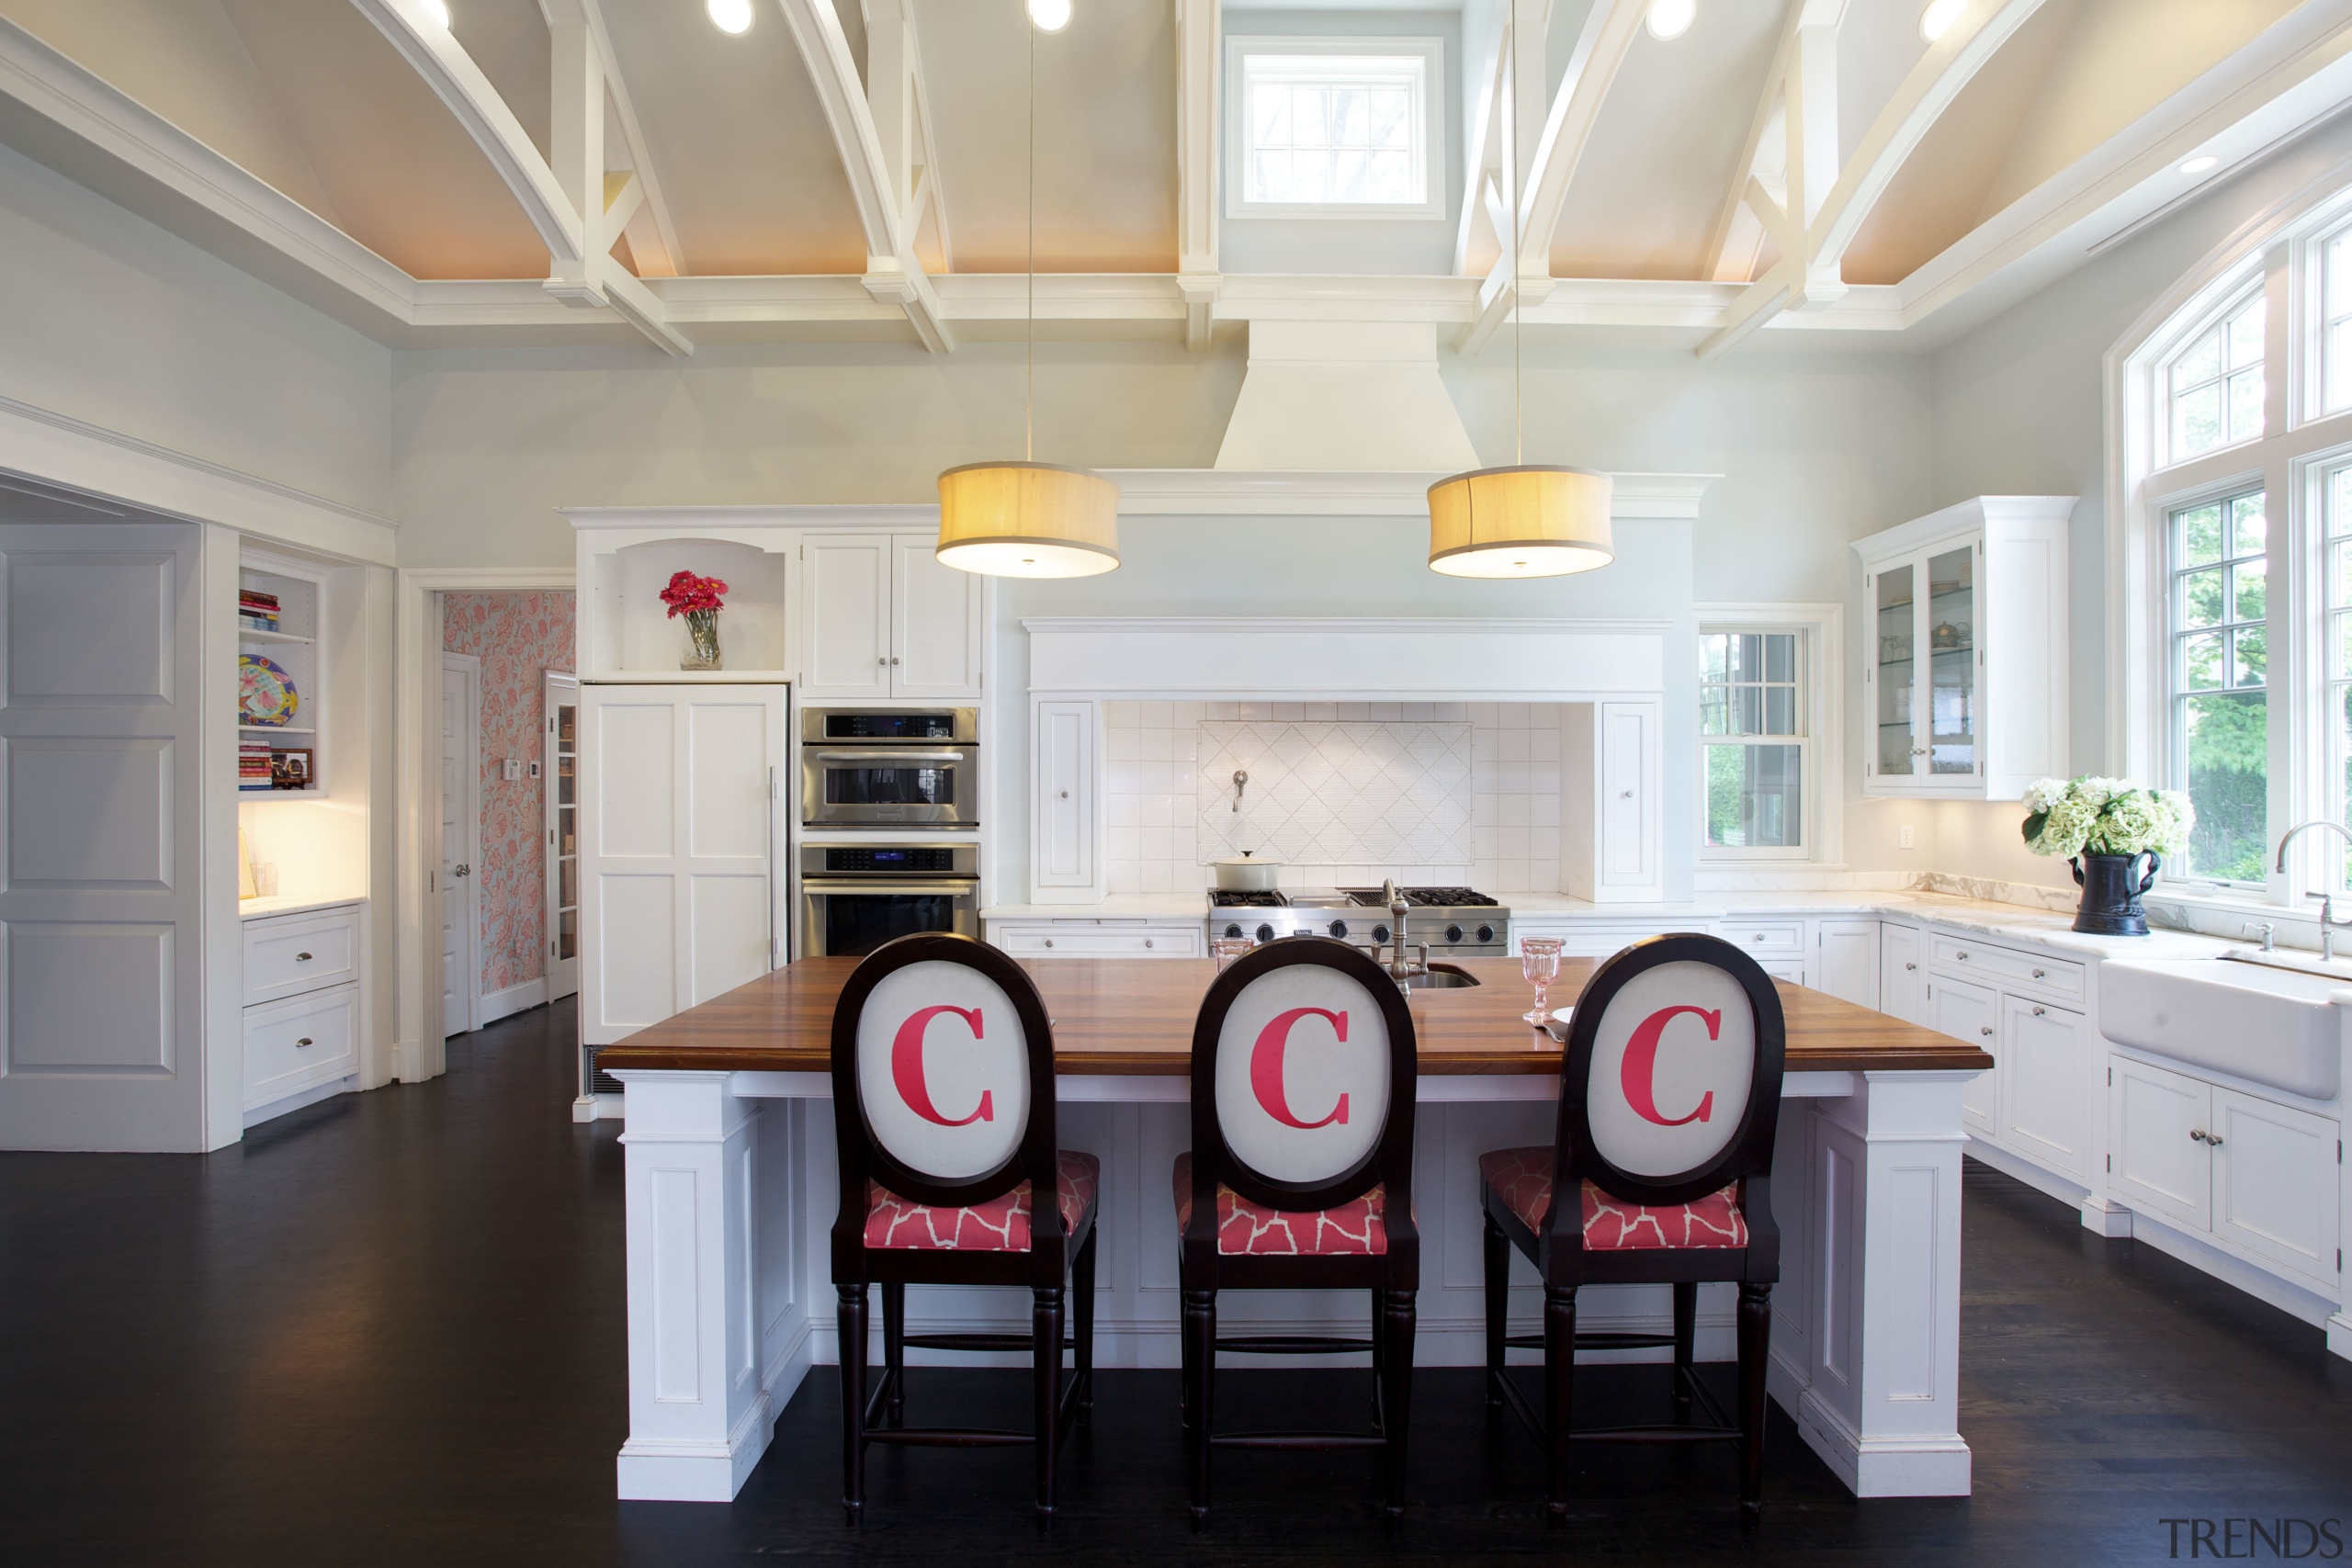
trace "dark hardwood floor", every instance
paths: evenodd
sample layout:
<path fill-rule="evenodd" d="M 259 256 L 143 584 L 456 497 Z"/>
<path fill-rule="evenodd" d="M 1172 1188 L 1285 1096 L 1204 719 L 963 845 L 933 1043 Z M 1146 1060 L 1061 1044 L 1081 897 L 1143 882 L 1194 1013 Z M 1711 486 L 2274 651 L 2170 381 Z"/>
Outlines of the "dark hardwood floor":
<path fill-rule="evenodd" d="M 1543 1529 L 1534 1444 L 1486 1415 L 1476 1371 L 1425 1371 L 1415 1384 L 1413 1507 L 1401 1529 L 1381 1520 L 1364 1456 L 1225 1456 L 1211 1530 L 1186 1531 L 1172 1372 L 1102 1372 L 1095 1427 L 1069 1450 L 1061 1520 L 1044 1537 L 1029 1524 L 1026 1450 L 875 1452 L 865 1530 L 840 1525 L 835 1384 L 813 1375 L 786 1411 L 770 1454 L 732 1506 L 615 1503 L 613 1456 L 625 1433 L 620 1150 L 616 1124 L 569 1122 L 570 1005 L 525 1014 L 452 1044 L 446 1077 L 311 1107 L 209 1157 L 0 1155 L 0 1564 L 693 1564 L 787 1557 L 831 1562 L 1351 1562 L 1496 1558 L 1792 1563 L 2134 1563 L 2273 1553 L 2238 1520 L 2306 1519 L 2352 1540 L 2352 1365 L 2326 1356 L 2320 1334 L 2144 1247 L 2092 1237 L 2067 1209 L 1973 1165 L 1966 1195 L 1962 1424 L 1976 1453 L 1973 1498 L 1855 1502 L 1774 1412 L 1763 1529 L 1737 1532 L 1730 1454 L 1596 1448 L 1581 1459 L 1582 1507 L 1565 1539 Z M 1293 1422 L 1361 1416 L 1365 1373 L 1221 1372 L 1221 1419 Z M 912 1392 L 925 1420 L 1026 1424 L 1022 1372 L 917 1371 Z M 1662 1372 L 1643 1367 L 1581 1373 L 1580 1423 L 1664 1406 Z M 2319 1537 L 2313 1561 L 2343 1555 Z"/>

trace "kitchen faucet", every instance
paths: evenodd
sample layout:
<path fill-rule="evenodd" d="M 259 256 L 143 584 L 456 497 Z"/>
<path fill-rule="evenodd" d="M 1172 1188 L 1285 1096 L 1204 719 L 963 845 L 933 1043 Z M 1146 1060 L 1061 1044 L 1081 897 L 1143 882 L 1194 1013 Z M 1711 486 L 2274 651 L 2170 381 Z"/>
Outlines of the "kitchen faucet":
<path fill-rule="evenodd" d="M 1401 986 L 1414 975 L 1427 972 L 1426 948 L 1418 969 L 1406 956 L 1409 902 L 1392 878 L 1384 882 L 1382 897 L 1387 902 L 1391 918 L 1394 946 L 1389 973 Z"/>
<path fill-rule="evenodd" d="M 2327 819 L 2313 819 L 2292 827 L 2281 837 L 2274 870 L 2284 874 L 2289 847 L 2296 837 L 2310 829 L 2320 828 L 2333 831 L 2345 840 L 2348 850 L 2352 850 L 2352 830 L 2347 830 L 2342 824 Z M 2333 959 L 2334 933 L 2337 924 L 2333 918 L 2332 893 L 2308 892 L 2305 897 L 2319 900 L 2323 906 L 2319 915 L 2322 960 Z"/>

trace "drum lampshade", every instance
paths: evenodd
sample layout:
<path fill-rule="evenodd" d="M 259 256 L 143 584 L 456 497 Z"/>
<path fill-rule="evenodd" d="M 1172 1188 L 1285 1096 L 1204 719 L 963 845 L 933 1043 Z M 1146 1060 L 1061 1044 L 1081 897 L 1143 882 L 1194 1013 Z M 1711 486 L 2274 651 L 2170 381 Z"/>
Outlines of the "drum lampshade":
<path fill-rule="evenodd" d="M 1464 472 L 1443 480 L 1427 491 L 1430 515 L 1430 569 L 1448 575 L 1496 579 L 1555 576 L 1597 569 L 1614 558 L 1611 523 L 1611 482 L 1608 475 L 1563 467 L 1519 466 Z"/>
<path fill-rule="evenodd" d="M 1035 578 L 1080 577 L 1117 569 L 1117 485 L 1089 470 L 1033 462 L 1006 461 L 962 466 L 941 473 L 938 481 L 942 514 L 935 557 L 949 567 L 983 575 Z"/>

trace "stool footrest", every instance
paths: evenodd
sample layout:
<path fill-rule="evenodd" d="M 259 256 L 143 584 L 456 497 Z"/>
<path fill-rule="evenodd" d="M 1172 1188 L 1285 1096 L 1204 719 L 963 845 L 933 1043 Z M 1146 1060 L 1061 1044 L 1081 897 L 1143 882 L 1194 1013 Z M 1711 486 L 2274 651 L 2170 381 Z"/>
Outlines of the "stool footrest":
<path fill-rule="evenodd" d="M 927 1335 L 905 1335 L 900 1342 L 905 1348 L 957 1351 L 1005 1351 L 1026 1352 L 1033 1348 L 1035 1340 L 1032 1335 L 1020 1333 L 952 1333 Z M 1065 1336 L 1061 1348 L 1067 1352 L 1076 1349 L 1076 1338 Z"/>
<path fill-rule="evenodd" d="M 915 1428 L 868 1429 L 864 1435 L 865 1442 L 913 1446 L 962 1447 L 995 1447 L 1030 1444 L 1036 1440 L 1033 1433 L 987 1429 L 929 1427 Z"/>
<path fill-rule="evenodd" d="M 1383 1435 L 1300 1432 L 1293 1433 L 1268 1432 L 1210 1436 L 1210 1444 L 1219 1447 L 1282 1450 L 1330 1450 L 1379 1449 L 1386 1446 L 1388 1439 Z"/>
<path fill-rule="evenodd" d="M 1374 1349 L 1374 1342 L 1368 1338 L 1286 1336 L 1239 1336 L 1216 1338 L 1216 1349 L 1249 1353 L 1284 1354 L 1341 1354 L 1369 1351 Z"/>
<path fill-rule="evenodd" d="M 1584 1430 L 1571 1429 L 1568 1435 L 1573 1441 L 1600 1441 L 1631 1443 L 1684 1443 L 1726 1441 L 1738 1442 L 1743 1436 L 1736 1427 L 1713 1427 L 1667 1426 L 1635 1426 Z"/>

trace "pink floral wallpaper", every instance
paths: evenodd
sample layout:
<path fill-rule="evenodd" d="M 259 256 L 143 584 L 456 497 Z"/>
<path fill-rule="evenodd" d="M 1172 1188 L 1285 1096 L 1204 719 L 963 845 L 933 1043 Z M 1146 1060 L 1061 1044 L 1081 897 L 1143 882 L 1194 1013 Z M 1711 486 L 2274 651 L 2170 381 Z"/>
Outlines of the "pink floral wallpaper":
<path fill-rule="evenodd" d="M 575 671 L 575 600 L 572 592 L 449 592 L 444 594 L 445 650 L 476 656 L 481 660 L 481 860 L 477 868 L 481 903 L 482 987 L 485 994 L 503 991 L 545 974 L 545 778 L 531 779 L 527 763 L 543 758 L 544 673 Z M 500 763 L 508 757 L 525 761 L 525 779 L 509 782 L 501 777 Z"/>

